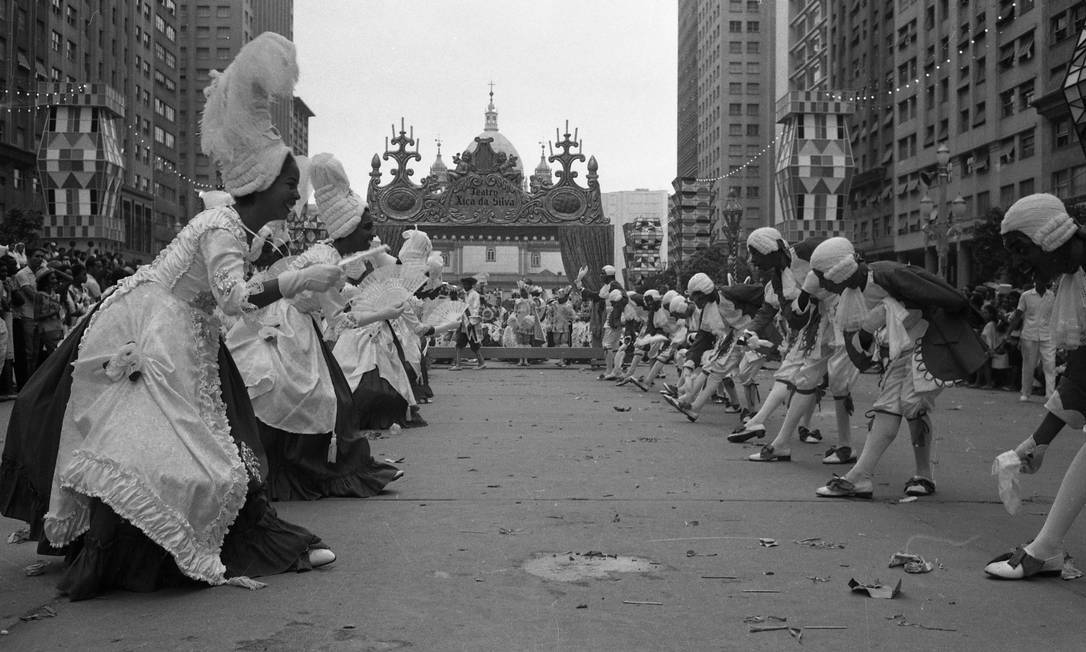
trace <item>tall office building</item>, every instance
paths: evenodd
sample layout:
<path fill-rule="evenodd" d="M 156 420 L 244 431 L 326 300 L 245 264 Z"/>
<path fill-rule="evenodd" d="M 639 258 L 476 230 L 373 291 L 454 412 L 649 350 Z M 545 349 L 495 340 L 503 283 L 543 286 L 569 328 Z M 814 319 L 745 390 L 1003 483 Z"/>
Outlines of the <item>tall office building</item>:
<path fill-rule="evenodd" d="M 173 234 L 171 226 L 176 213 L 177 177 L 171 170 L 175 160 L 176 114 L 177 18 L 175 0 L 102 0 L 94 4 L 77 0 L 4 2 L 0 41 L 2 86 L 12 109 L 0 118 L 0 141 L 7 145 L 0 160 L 0 185 L 12 189 L 0 192 L 4 204 L 44 208 L 43 238 L 60 244 L 122 253 L 133 259 L 150 258 Z"/>
<path fill-rule="evenodd" d="M 678 4 L 678 164 L 675 183 L 676 193 L 687 196 L 674 201 L 669 228 L 670 250 L 680 256 L 671 260 L 672 264 L 681 264 L 683 246 L 704 246 L 688 238 L 686 234 L 700 232 L 694 224 L 703 219 L 692 196 L 703 194 L 717 235 L 725 235 L 721 225 L 722 208 L 730 191 L 735 191 L 744 209 L 740 238 L 755 228 L 774 222 L 773 208 L 775 67 L 774 36 L 777 3 L 754 0 L 698 0 Z M 708 182 L 708 188 L 700 191 L 696 186 Z M 674 220 L 689 220 L 691 224 L 677 224 Z M 673 238 L 682 232 L 679 243 Z M 704 183 L 697 179 L 714 179 Z"/>
<path fill-rule="evenodd" d="M 889 4 L 872 0 L 832 0 L 830 4 L 830 86 L 856 90 L 857 108 L 850 125 L 857 169 L 848 206 L 854 242 L 872 258 L 894 258 L 935 268 L 936 258 L 928 215 L 921 215 L 921 199 L 928 195 L 942 216 L 951 210 L 939 200 L 944 189 L 948 199 L 962 198 L 965 211 L 948 234 L 950 279 L 961 286 L 980 279 L 972 279 L 971 241 L 976 223 L 996 218 L 1020 196 L 1044 190 L 1076 203 L 1086 192 L 1086 169 L 1060 90 L 1070 52 L 1086 14 L 1086 3 L 1081 0 L 1016 0 Z M 937 186 L 936 151 L 943 144 L 950 153 L 950 177 L 947 185 Z"/>

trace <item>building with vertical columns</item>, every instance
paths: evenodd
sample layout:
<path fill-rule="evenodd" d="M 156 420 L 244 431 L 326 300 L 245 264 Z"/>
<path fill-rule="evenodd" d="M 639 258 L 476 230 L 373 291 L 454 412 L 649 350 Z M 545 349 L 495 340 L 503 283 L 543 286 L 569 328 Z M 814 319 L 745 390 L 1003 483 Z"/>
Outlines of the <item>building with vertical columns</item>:
<path fill-rule="evenodd" d="M 754 0 L 698 0 L 678 4 L 678 165 L 674 185 L 676 193 L 669 218 L 669 260 L 672 265 L 680 264 L 695 248 L 708 245 L 708 236 L 700 240 L 705 214 L 711 222 L 719 221 L 727 193 L 734 189 L 744 209 L 740 238 L 752 230 L 774 222 L 774 140 L 776 128 L 774 115 L 776 54 L 774 50 L 777 3 Z M 700 179 L 714 179 L 712 187 L 699 188 Z M 698 196 L 709 203 L 705 208 L 695 208 Z"/>

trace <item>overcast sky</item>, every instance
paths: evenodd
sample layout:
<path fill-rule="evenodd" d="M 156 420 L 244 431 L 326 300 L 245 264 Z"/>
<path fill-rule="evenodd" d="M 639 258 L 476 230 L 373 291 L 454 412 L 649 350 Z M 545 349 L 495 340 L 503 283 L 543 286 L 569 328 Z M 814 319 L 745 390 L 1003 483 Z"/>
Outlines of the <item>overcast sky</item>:
<path fill-rule="evenodd" d="M 365 194 L 372 155 L 384 152 L 385 138 L 402 115 L 411 126 L 424 159 L 415 166 L 415 181 L 426 175 L 436 153 L 435 139 L 441 137 L 443 159 L 451 168 L 452 154 L 462 151 L 483 129 L 490 84 L 493 80 L 499 130 L 516 145 L 527 174 L 539 163 L 539 141 L 554 141 L 556 127 L 578 128 L 585 154 L 598 158 L 601 190 L 668 189 L 675 174 L 677 9 L 675 0 L 295 0 L 294 36 L 302 76 L 295 92 L 317 115 L 310 120 L 309 153 L 332 152 L 343 162 L 357 193 Z"/>

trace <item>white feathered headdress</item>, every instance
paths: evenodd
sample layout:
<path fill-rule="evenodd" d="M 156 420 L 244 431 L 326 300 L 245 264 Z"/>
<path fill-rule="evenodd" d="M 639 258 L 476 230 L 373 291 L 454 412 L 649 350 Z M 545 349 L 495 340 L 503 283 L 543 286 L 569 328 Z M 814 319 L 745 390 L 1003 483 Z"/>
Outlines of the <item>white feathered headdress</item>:
<path fill-rule="evenodd" d="M 278 175 L 290 151 L 271 121 L 270 103 L 273 97 L 290 98 L 299 75 L 294 45 L 290 40 L 276 33 L 264 32 L 243 47 L 230 65 L 223 72 L 211 71 L 212 82 L 204 89 L 206 101 L 201 122 L 201 149 L 219 168 L 226 191 L 236 197 L 267 189 Z"/>
<path fill-rule="evenodd" d="M 338 239 L 348 235 L 360 224 L 365 202 L 351 190 L 348 178 L 342 163 L 331 154 L 321 153 L 312 157 L 309 166 L 309 177 L 314 190 L 314 195 L 318 211 L 331 239 Z"/>

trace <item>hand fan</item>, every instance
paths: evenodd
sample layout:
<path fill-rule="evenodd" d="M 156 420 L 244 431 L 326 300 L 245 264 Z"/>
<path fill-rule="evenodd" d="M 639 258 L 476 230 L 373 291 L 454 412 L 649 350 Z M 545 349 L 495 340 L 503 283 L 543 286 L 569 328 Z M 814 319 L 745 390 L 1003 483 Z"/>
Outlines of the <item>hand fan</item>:
<path fill-rule="evenodd" d="M 466 307 L 466 303 L 462 301 L 438 300 L 434 300 L 425 302 L 420 320 L 425 325 L 434 327 L 438 327 L 459 319 L 463 314 Z"/>
<path fill-rule="evenodd" d="M 359 291 L 358 296 L 352 299 L 352 303 L 378 310 L 382 309 L 391 308 L 413 296 L 414 292 L 426 282 L 427 278 L 424 273 L 408 269 L 401 265 L 389 265 L 375 269 L 360 280 L 357 286 Z"/>

